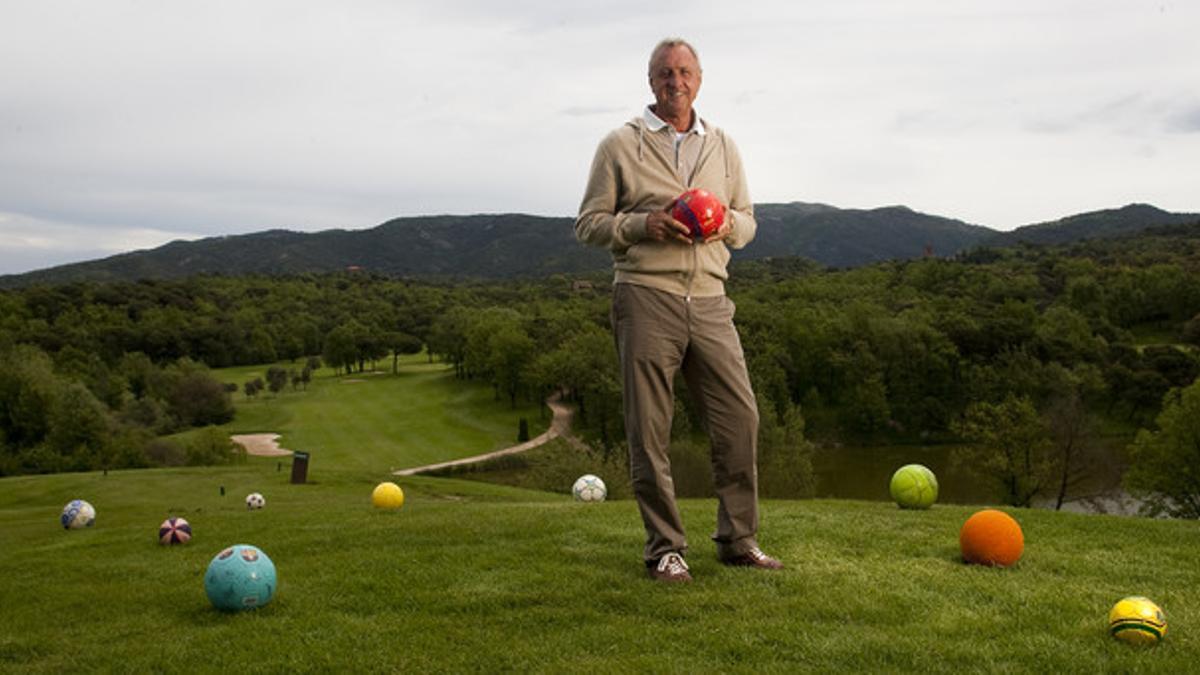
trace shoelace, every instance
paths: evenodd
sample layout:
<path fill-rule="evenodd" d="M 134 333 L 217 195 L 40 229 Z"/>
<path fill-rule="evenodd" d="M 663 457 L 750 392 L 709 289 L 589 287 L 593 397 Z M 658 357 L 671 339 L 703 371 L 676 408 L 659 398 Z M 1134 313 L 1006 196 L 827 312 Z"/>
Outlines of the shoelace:
<path fill-rule="evenodd" d="M 756 560 L 762 560 L 767 558 L 766 554 L 762 552 L 760 548 L 754 547 L 747 551 L 747 555 Z"/>
<path fill-rule="evenodd" d="M 672 552 L 665 555 L 660 559 L 656 570 L 661 573 L 665 571 L 674 576 L 682 574 L 688 570 L 688 567 L 682 556 L 677 553 Z"/>

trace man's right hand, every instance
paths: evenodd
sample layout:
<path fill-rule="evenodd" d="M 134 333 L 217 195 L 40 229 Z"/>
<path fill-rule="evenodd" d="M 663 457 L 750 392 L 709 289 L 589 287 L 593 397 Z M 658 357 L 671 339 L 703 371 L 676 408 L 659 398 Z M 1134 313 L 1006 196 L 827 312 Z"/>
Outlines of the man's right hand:
<path fill-rule="evenodd" d="M 690 230 L 687 226 L 672 217 L 670 207 L 665 210 L 652 212 L 647 215 L 646 226 L 646 239 L 654 241 L 666 241 L 670 240 L 689 245 L 693 244 Z"/>

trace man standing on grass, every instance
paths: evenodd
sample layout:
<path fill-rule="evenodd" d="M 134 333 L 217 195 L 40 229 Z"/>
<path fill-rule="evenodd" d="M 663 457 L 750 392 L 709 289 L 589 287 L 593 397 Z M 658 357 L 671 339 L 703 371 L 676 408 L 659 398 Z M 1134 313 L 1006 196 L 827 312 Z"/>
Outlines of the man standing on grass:
<path fill-rule="evenodd" d="M 719 503 L 715 539 L 720 560 L 725 564 L 770 569 L 781 569 L 782 563 L 764 554 L 757 545 L 757 473 L 756 462 L 757 410 L 733 316 L 735 308 L 724 292 L 730 248 L 743 248 L 757 230 L 740 156 L 731 138 L 701 118 L 692 107 L 702 80 L 697 50 L 681 39 L 666 39 L 653 48 L 649 66 L 649 83 L 656 102 L 604 139 L 597 150 L 574 230 L 579 241 L 609 248 L 615 262 L 612 323 L 623 375 L 624 411 L 633 487 L 647 534 L 644 556 L 650 577 L 667 582 L 692 580 L 683 557 L 688 546 L 676 502 L 668 452 L 674 404 L 673 379 L 681 370 L 696 406 L 704 417 L 712 447 L 712 468 Z M 693 240 L 688 227 L 670 216 L 675 198 L 690 188 L 704 188 L 727 206 L 725 223 L 704 240 Z"/>

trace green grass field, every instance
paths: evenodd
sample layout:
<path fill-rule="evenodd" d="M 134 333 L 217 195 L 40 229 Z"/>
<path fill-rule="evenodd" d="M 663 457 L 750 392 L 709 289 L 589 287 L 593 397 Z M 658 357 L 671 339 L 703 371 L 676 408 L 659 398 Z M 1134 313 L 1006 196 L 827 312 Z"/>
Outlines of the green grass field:
<path fill-rule="evenodd" d="M 563 496 L 451 479 L 402 478 L 408 501 L 400 512 L 380 512 L 370 506 L 371 481 L 356 470 L 320 471 L 317 484 L 291 486 L 272 460 L 253 459 L 238 467 L 171 469 L 11 478 L 0 481 L 0 667 L 9 672 L 515 671 L 552 672 L 1188 672 L 1200 662 L 1200 531 L 1194 523 L 1016 510 L 1028 543 L 1019 565 L 1009 570 L 970 567 L 959 562 L 956 532 L 973 508 L 940 505 L 927 512 L 902 511 L 883 503 L 822 500 L 764 502 L 762 544 L 789 565 L 779 574 L 723 568 L 706 536 L 714 526 L 714 501 L 686 500 L 680 505 L 693 537 L 689 560 L 697 582 L 679 588 L 647 581 L 640 562 L 641 525 L 632 501 L 578 504 Z M 279 589 L 271 605 L 232 616 L 212 609 L 203 590 L 203 573 L 214 554 L 236 542 L 260 546 L 278 566 Z M 1164 606 L 1171 628 L 1165 643 L 1153 649 L 1133 649 L 1106 636 L 1106 613 L 1115 600 L 1129 594 L 1145 594 Z M 66 532 L 56 522 L 62 506 L 74 496 L 89 499 L 99 510 L 95 528 Z M 168 548 L 156 544 L 156 525 L 169 514 L 189 518 L 196 533 L 190 545 Z M 252 489 L 267 496 L 264 511 L 246 511 L 242 499 Z"/>
<path fill-rule="evenodd" d="M 429 364 L 423 355 L 404 358 L 398 374 L 382 371 L 335 376 L 330 368 L 320 369 L 306 391 L 286 389 L 278 394 L 262 393 L 250 401 L 241 393 L 236 394 L 237 419 L 222 428 L 235 433 L 279 433 L 281 447 L 309 453 L 312 469 L 322 466 L 373 474 L 485 453 L 516 444 L 520 417 L 528 419 L 531 436 L 543 432 L 549 423 L 549 415 L 537 406 L 525 404 L 513 409 L 504 401 L 495 401 L 491 386 L 456 381 L 446 364 Z M 219 380 L 239 384 L 265 373 L 265 367 L 216 370 L 213 374 Z"/>

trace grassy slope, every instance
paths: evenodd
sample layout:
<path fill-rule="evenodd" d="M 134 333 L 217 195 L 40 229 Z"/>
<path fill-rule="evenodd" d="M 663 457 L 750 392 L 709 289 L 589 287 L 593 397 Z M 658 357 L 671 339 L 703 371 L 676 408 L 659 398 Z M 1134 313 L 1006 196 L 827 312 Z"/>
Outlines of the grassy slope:
<path fill-rule="evenodd" d="M 377 512 L 368 505 L 372 481 L 356 471 L 315 471 L 318 484 L 291 486 L 272 460 L 252 460 L 245 466 L 11 478 L 0 482 L 0 669 L 14 671 L 381 670 L 484 671 L 1015 671 L 1020 672 L 1189 671 L 1200 661 L 1200 533 L 1196 523 L 1019 511 L 1027 540 L 1025 558 L 1011 571 L 965 566 L 958 561 L 957 530 L 973 509 L 940 505 L 927 512 L 905 512 L 883 503 L 836 501 L 764 502 L 762 543 L 790 566 L 776 574 L 722 568 L 712 558 L 713 501 L 685 500 L 681 507 L 692 533 L 691 567 L 698 581 L 687 587 L 662 587 L 644 579 L 640 563 L 641 527 L 632 501 L 582 505 L 554 495 L 449 479 L 419 478 L 401 480 L 409 500 L 400 512 Z M 208 562 L 223 546 L 240 542 L 258 544 L 272 557 L 279 571 L 279 593 L 271 605 L 251 613 L 226 616 L 210 608 L 201 581 Z M 1153 650 L 1132 649 L 1105 636 L 1107 608 L 1127 594 L 1146 594 L 1165 606 L 1172 630 L 1165 644 Z M 74 495 L 90 499 L 100 511 L 95 529 L 65 532 L 56 525 L 60 507 Z M 186 516 L 196 529 L 191 545 L 167 549 L 154 543 L 155 527 L 168 513 Z M 240 500 L 252 489 L 267 495 L 267 509 L 248 513 Z"/>
<path fill-rule="evenodd" d="M 307 391 L 285 391 L 276 396 L 267 392 L 249 401 L 241 394 L 236 395 L 237 419 L 225 426 L 231 433 L 280 432 L 280 444 L 285 448 L 310 452 L 310 464 L 372 472 L 409 467 L 475 455 L 516 444 L 520 417 L 529 419 L 531 436 L 542 432 L 549 423 L 536 406 L 526 405 L 513 409 L 503 402 L 496 402 L 490 386 L 455 381 L 451 371 L 443 363 L 428 364 L 423 356 L 406 357 L 398 375 L 387 372 L 334 376 L 329 368 L 321 369 Z M 265 373 L 264 367 L 220 370 L 213 373 L 218 379 L 239 384 Z"/>

